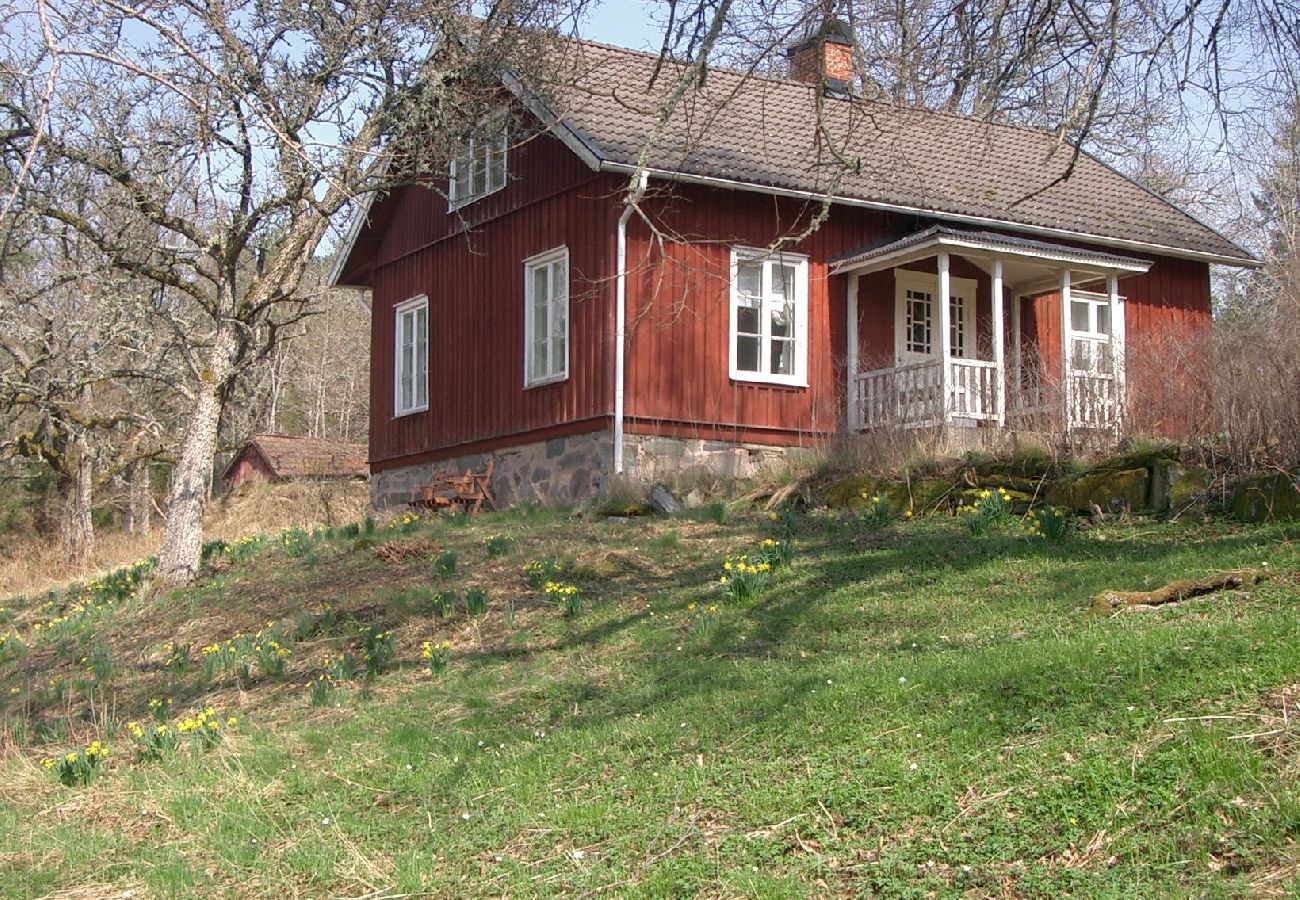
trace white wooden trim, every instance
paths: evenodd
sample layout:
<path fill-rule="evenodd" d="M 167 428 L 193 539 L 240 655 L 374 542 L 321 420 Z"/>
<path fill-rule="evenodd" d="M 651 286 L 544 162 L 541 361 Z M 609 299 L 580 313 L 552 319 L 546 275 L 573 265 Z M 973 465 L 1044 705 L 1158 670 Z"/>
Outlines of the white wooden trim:
<path fill-rule="evenodd" d="M 567 244 L 560 246 L 523 260 L 524 284 L 524 388 L 532 388 L 567 380 L 569 373 L 569 362 L 571 350 L 570 303 L 570 292 L 571 276 Z M 565 324 L 565 357 L 561 368 L 541 378 L 533 379 L 532 373 L 534 333 L 533 312 L 533 271 L 540 267 L 550 268 L 554 263 L 561 260 L 564 264 L 564 296 L 563 301 Z M 548 311 L 547 320 L 549 329 L 555 303 L 554 290 L 556 285 L 547 278 L 552 293 L 548 300 Z M 552 338 L 548 333 L 547 340 L 548 346 Z"/>
<path fill-rule="evenodd" d="M 808 256 L 801 254 L 748 247 L 732 247 L 729 292 L 728 363 L 730 380 L 800 387 L 807 387 L 807 359 L 808 355 L 807 334 L 809 310 Z M 766 366 L 764 352 L 770 349 L 770 322 L 765 301 L 770 291 L 770 263 L 792 266 L 795 270 L 795 345 L 794 374 L 786 375 L 737 370 L 736 350 L 738 268 L 741 261 L 763 261 L 761 290 L 765 302 L 760 302 L 760 332 L 759 345 L 760 363 Z"/>
<path fill-rule="evenodd" d="M 992 299 L 992 307 L 991 312 L 993 340 L 993 360 L 996 366 L 996 414 L 998 425 L 1003 426 L 1006 420 L 1005 411 L 1006 380 L 1004 362 L 1004 329 L 1003 264 L 1001 259 L 994 259 L 991 285 Z"/>
<path fill-rule="evenodd" d="M 952 382 L 951 361 L 951 299 L 950 260 L 948 252 L 940 252 L 937 257 L 939 322 L 940 339 L 939 343 L 940 355 L 940 394 L 943 405 L 942 418 L 946 422 L 951 404 L 949 400 L 949 387 Z"/>
<path fill-rule="evenodd" d="M 1117 276 L 1112 275 L 1108 278 L 1107 285 L 1109 297 L 1111 333 L 1111 348 L 1112 370 L 1116 379 L 1117 395 L 1116 423 L 1118 428 L 1122 429 L 1126 415 L 1126 363 L 1125 340 L 1126 335 L 1125 304 L 1119 294 Z"/>
<path fill-rule="evenodd" d="M 1021 323 L 1023 296 L 1014 293 L 1011 303 L 1011 330 L 1012 334 L 1011 353 L 1013 381 L 1014 387 L 1018 394 L 1023 388 L 1022 358 L 1023 358 Z"/>
<path fill-rule="evenodd" d="M 858 387 L 857 377 L 860 366 L 859 358 L 861 351 L 858 330 L 858 303 L 859 275 L 852 274 L 848 277 L 847 288 L 847 320 L 846 324 L 847 340 L 846 354 L 847 360 L 847 372 L 846 395 L 847 423 L 849 430 L 855 430 L 860 427 Z"/>
<path fill-rule="evenodd" d="M 429 386 L 427 382 L 428 377 L 429 355 L 431 344 L 429 340 L 430 322 L 428 308 L 429 304 L 427 295 L 419 294 L 394 306 L 394 366 L 393 419 L 426 411 L 429 406 Z M 404 315 L 421 307 L 425 307 L 425 359 L 426 367 L 425 402 L 406 408 L 401 406 L 402 320 Z M 415 387 L 415 372 L 412 376 L 413 387 L 412 400 L 417 394 Z"/>
<path fill-rule="evenodd" d="M 1062 396 L 1064 407 L 1065 431 L 1071 430 L 1074 424 L 1071 420 L 1073 415 L 1070 378 L 1071 370 L 1070 356 L 1071 348 L 1071 273 L 1068 268 L 1061 272 L 1060 298 L 1062 363 L 1061 367 L 1062 377 Z"/>

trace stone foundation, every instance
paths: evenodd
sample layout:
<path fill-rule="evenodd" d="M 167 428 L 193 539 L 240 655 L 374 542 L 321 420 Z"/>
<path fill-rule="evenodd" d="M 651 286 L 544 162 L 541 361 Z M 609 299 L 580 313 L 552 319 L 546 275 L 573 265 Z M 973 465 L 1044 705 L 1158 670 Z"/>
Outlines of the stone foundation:
<path fill-rule="evenodd" d="M 546 440 L 504 449 L 377 472 L 370 477 L 370 502 L 375 509 L 397 508 L 417 498 L 420 485 L 429 483 L 435 475 L 485 469 L 490 457 L 496 460 L 491 485 L 495 500 L 502 506 L 521 501 L 563 505 L 577 503 L 608 493 L 612 477 L 612 433 L 603 431 Z M 706 440 L 628 434 L 624 441 L 624 479 L 636 482 L 668 482 L 674 484 L 703 479 L 746 480 L 784 467 L 791 449 L 787 448 Z"/>

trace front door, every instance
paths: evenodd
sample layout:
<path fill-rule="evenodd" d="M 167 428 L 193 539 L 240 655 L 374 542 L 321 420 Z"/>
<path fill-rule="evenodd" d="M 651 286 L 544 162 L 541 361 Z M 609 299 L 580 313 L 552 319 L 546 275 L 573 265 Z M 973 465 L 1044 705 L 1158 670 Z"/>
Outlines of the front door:
<path fill-rule="evenodd" d="M 896 270 L 896 365 L 901 366 L 938 360 L 940 354 L 938 301 L 938 275 L 908 270 Z M 977 283 L 971 279 L 950 277 L 950 340 L 952 356 L 956 358 L 975 358 L 974 312 Z"/>

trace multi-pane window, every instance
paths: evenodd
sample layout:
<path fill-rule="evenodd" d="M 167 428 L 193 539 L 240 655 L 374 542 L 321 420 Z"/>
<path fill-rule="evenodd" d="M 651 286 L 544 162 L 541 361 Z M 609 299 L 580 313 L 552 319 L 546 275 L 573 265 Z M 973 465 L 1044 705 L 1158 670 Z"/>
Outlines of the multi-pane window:
<path fill-rule="evenodd" d="M 506 156 L 508 139 L 505 116 L 496 116 L 480 127 L 480 131 L 466 141 L 460 154 L 451 163 L 449 197 L 452 209 L 464 205 L 504 187 L 506 183 Z"/>
<path fill-rule="evenodd" d="M 525 261 L 525 386 L 532 386 L 566 379 L 568 372 L 568 342 L 569 271 L 567 247 L 561 247 Z"/>
<path fill-rule="evenodd" d="M 806 377 L 807 262 L 804 257 L 787 254 L 768 256 L 760 251 L 734 250 L 732 262 L 730 369 L 732 378 L 802 385 Z"/>
<path fill-rule="evenodd" d="M 898 270 L 896 277 L 898 303 L 897 311 L 902 326 L 895 343 L 901 361 L 920 361 L 917 357 L 937 356 L 939 352 L 939 328 L 937 304 L 938 290 L 936 275 L 908 270 Z M 972 355 L 975 281 L 953 276 L 950 280 L 949 311 L 949 338 L 951 354 L 954 358 L 965 358 Z"/>
<path fill-rule="evenodd" d="M 428 409 L 428 301 L 426 297 L 420 296 L 399 304 L 396 309 L 395 334 L 395 393 L 394 414 L 399 416 Z"/>
<path fill-rule="evenodd" d="M 1070 311 L 1070 326 L 1071 367 L 1077 371 L 1085 371 L 1097 374 L 1110 374 L 1112 370 L 1111 335 L 1111 321 L 1109 299 L 1106 295 L 1078 292 L 1071 296 Z"/>

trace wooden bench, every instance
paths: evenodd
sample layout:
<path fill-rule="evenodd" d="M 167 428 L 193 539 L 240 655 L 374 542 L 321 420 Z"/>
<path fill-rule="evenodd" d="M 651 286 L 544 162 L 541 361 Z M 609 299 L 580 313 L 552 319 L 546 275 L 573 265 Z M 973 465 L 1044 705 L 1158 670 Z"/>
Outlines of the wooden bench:
<path fill-rule="evenodd" d="M 417 507 L 435 509 L 458 507 L 470 514 L 479 512 L 485 508 L 495 510 L 496 506 L 490 488 L 490 481 L 495 465 L 493 460 L 482 473 L 467 469 L 463 474 L 437 476 L 428 484 L 419 486 L 421 497 L 410 505 Z"/>

